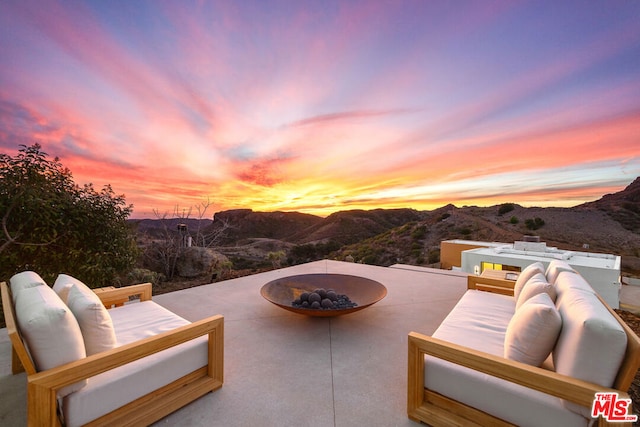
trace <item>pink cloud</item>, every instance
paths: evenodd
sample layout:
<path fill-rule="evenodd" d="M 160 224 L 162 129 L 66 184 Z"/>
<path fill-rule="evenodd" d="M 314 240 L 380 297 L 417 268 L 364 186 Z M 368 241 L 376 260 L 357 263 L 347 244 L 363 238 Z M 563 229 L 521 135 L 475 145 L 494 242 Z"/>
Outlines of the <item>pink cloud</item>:
<path fill-rule="evenodd" d="M 530 39 L 510 20 L 536 14 L 525 26 L 546 15 L 530 5 L 499 1 L 461 7 L 447 3 L 321 2 L 290 4 L 285 9 L 262 4 L 203 2 L 191 8 L 177 2 L 126 5 L 130 9 L 101 12 L 101 4 L 45 2 L 16 2 L 6 7 L 12 18 L 1 17 L 0 37 L 16 36 L 18 40 L 2 58 L 9 65 L 0 72 L 0 148 L 11 151 L 20 143 L 42 142 L 47 152 L 61 157 L 81 182 L 111 183 L 146 212 L 157 205 L 184 204 L 213 193 L 227 207 L 301 207 L 324 209 L 354 205 L 375 207 L 375 203 L 425 203 L 456 197 L 488 201 L 506 189 L 483 192 L 478 181 L 509 175 L 521 180 L 507 190 L 515 197 L 533 197 L 541 191 L 554 197 L 566 190 L 566 198 L 581 198 L 581 189 L 549 187 L 527 189 L 525 176 L 554 174 L 561 181 L 560 170 L 594 167 L 600 172 L 595 183 L 581 183 L 585 192 L 611 182 L 609 165 L 624 162 L 629 174 L 638 172 L 639 82 L 632 74 L 640 29 L 632 19 L 567 36 L 556 28 L 557 43 L 546 43 L 544 38 Z M 444 195 L 426 194 L 434 183 L 452 190 Z M 574 26 L 582 15 L 562 17 Z M 518 36 L 502 43 L 502 34 Z"/>
<path fill-rule="evenodd" d="M 249 165 L 245 166 L 241 171 L 237 173 L 237 176 L 241 181 L 265 187 L 271 187 L 279 183 L 283 182 L 285 179 L 278 167 L 283 163 L 290 160 L 284 159 L 268 159 L 266 160 L 252 161 Z"/>
<path fill-rule="evenodd" d="M 410 170 L 415 174 L 425 176 L 422 171 L 428 171 L 426 175 L 438 180 L 446 179 L 450 176 L 465 177 L 483 176 L 513 171 L 550 169 L 624 158 L 640 156 L 640 147 L 637 143 L 637 136 L 640 131 L 640 112 L 636 112 L 625 115 L 569 128 L 561 128 L 541 133 L 513 134 L 509 137 L 496 140 L 490 138 L 480 139 L 472 145 L 451 143 L 437 148 L 400 166 L 399 169 Z"/>

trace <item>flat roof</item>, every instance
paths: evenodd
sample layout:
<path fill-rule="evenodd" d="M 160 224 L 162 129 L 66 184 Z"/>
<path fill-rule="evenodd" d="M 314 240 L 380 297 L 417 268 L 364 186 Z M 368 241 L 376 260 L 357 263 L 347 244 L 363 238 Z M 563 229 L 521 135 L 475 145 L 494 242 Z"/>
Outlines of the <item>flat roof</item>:
<path fill-rule="evenodd" d="M 453 239 L 451 240 L 446 240 L 441 242 L 444 243 L 452 243 L 456 244 L 473 245 L 478 245 L 488 247 L 492 247 L 501 246 L 505 244 L 506 243 L 496 242 L 492 242 L 476 241 L 460 239 Z"/>
<path fill-rule="evenodd" d="M 555 259 L 563 260 L 570 264 L 570 265 L 604 269 L 620 269 L 620 257 L 616 255 L 597 253 L 593 253 L 578 251 L 558 250 L 555 248 L 546 248 L 550 250 L 544 252 L 528 250 L 522 250 L 514 249 L 512 245 L 505 245 L 496 247 L 472 249 L 464 252 L 498 256 L 505 258 L 522 259 L 549 262 Z"/>

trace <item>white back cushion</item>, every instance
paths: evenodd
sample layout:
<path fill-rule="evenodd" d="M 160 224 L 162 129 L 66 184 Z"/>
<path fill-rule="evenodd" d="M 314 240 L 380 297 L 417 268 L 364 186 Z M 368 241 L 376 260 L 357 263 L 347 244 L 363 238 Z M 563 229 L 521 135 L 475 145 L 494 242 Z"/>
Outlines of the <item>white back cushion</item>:
<path fill-rule="evenodd" d="M 554 366 L 559 373 L 599 384 L 606 387 L 612 386 L 626 350 L 627 338 L 625 333 L 621 326 L 609 312 L 593 292 L 575 288 L 569 288 L 558 297 L 557 307 L 562 317 L 563 325 L 553 356 Z"/>
<path fill-rule="evenodd" d="M 24 289 L 17 293 L 15 308 L 18 325 L 38 371 L 49 369 L 86 357 L 83 339 L 78 323 L 69 309 L 49 286 L 36 286 L 31 288 Z M 87 381 L 82 381 L 59 391 L 59 395 L 63 396 L 79 389 L 85 385 Z"/>
<path fill-rule="evenodd" d="M 562 319 L 549 295 L 545 292 L 541 292 L 526 300 L 516 312 L 510 321 L 505 335 L 504 348 L 504 357 L 513 360 L 539 367 L 549 355 L 554 347 L 562 326 Z"/>
<path fill-rule="evenodd" d="M 12 296 L 13 301 L 15 306 L 16 298 L 17 294 L 23 289 L 27 289 L 33 287 L 42 285 L 46 285 L 43 279 L 36 273 L 32 271 L 25 271 L 20 273 L 16 274 L 10 278 L 10 285 Z"/>
<path fill-rule="evenodd" d="M 563 272 L 568 272 L 577 273 L 566 261 L 560 260 L 552 260 L 549 264 L 545 272 L 545 277 L 546 275 L 547 280 L 550 284 L 555 285 L 557 279 L 559 274 Z"/>
<path fill-rule="evenodd" d="M 571 289 L 575 289 L 580 290 L 591 293 L 596 293 L 593 289 L 585 279 L 579 274 L 574 272 L 564 271 L 560 271 L 555 282 L 555 288 L 558 296 Z"/>
<path fill-rule="evenodd" d="M 81 281 L 65 274 L 60 274 L 55 281 L 53 289 L 56 290 L 63 300 L 66 299 L 67 304 L 78 321 L 84 340 L 87 356 L 114 348 L 117 342 L 112 320 L 108 311 L 104 306 L 97 295 Z"/>
<path fill-rule="evenodd" d="M 556 345 L 552 353 L 555 368 L 558 373 L 598 384 L 607 387 L 612 386 L 625 353 L 627 340 L 626 334 L 620 325 L 601 302 L 593 291 L 576 286 L 567 286 L 558 290 L 558 297 L 556 304 L 563 320 L 563 326 Z M 590 408 L 581 407 L 569 402 L 564 402 L 565 406 L 573 411 L 588 417 Z M 561 273 L 558 283 L 565 277 L 580 276 L 573 273 Z"/>
<path fill-rule="evenodd" d="M 544 275 L 545 270 L 543 264 L 540 262 L 536 262 L 529 265 L 523 269 L 518 277 L 514 286 L 514 297 L 517 302 L 521 291 L 527 281 L 537 273 L 543 273 Z"/>

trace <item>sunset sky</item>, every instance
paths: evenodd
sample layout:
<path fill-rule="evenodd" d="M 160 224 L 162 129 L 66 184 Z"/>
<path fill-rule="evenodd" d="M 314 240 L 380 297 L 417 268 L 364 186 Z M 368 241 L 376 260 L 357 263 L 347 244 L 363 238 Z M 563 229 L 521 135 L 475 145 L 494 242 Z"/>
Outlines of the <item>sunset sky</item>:
<path fill-rule="evenodd" d="M 0 4 L 0 152 L 16 154 L 20 144 L 40 143 L 50 156 L 57 156 L 72 172 L 76 183 L 110 184 L 134 206 L 133 218 L 154 217 L 154 210 L 168 214 L 210 200 L 210 212 L 238 208 L 266 211 L 299 211 L 324 216 L 338 210 L 408 207 L 431 210 L 446 204 L 487 206 L 509 201 L 528 206 L 573 206 L 625 188 L 640 174 L 640 0 L 557 1 L 349 1 L 157 1 L 119 0 L 99 1 L 3 0 Z"/>

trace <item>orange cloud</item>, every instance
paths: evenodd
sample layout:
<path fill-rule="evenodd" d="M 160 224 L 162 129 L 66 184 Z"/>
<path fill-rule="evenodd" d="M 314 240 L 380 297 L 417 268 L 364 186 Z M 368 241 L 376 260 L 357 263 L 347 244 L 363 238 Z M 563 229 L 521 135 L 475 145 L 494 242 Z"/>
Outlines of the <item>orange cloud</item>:
<path fill-rule="evenodd" d="M 79 183 L 92 182 L 98 187 L 108 183 L 135 205 L 134 215 L 143 216 L 210 199 L 221 209 L 248 207 L 265 210 L 298 210 L 326 214 L 339 209 L 407 206 L 424 209 L 446 204 L 487 204 L 499 201 L 564 205 L 597 198 L 600 192 L 623 187 L 640 174 L 640 94 L 638 37 L 640 32 L 629 4 L 617 4 L 602 15 L 600 8 L 585 6 L 577 16 L 568 6 L 554 6 L 554 21 L 547 20 L 550 6 L 491 2 L 461 7 L 447 3 L 417 2 L 399 7 L 392 3 L 351 3 L 301 2 L 283 7 L 238 3 L 132 3 L 117 10 L 98 3 L 70 4 L 44 0 L 7 3 L 0 18 L 0 39 L 6 47 L 0 54 L 0 150 L 13 153 L 19 144 L 41 143 L 46 151 L 69 167 Z"/>

